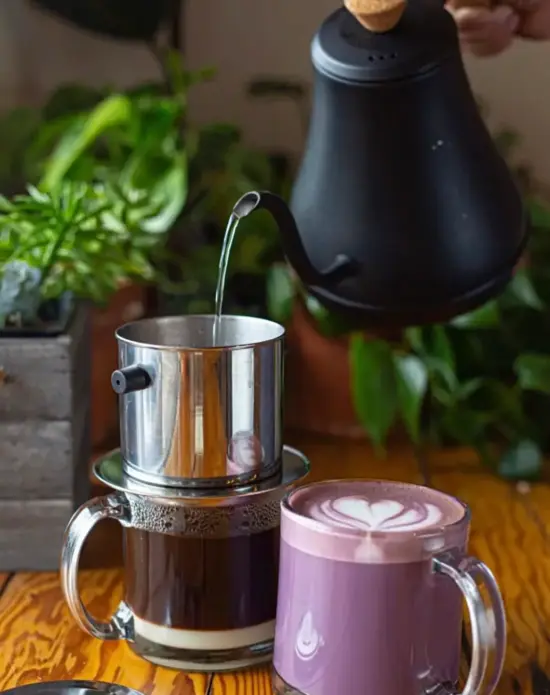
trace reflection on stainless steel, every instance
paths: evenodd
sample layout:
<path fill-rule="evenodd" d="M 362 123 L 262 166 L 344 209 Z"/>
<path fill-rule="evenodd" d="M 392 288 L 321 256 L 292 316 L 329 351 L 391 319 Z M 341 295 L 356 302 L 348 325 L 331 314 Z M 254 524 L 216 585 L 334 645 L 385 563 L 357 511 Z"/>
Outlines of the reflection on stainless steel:
<path fill-rule="evenodd" d="M 223 315 L 218 331 L 215 348 L 212 344 L 214 317 L 196 315 L 142 320 L 122 326 L 116 333 L 119 350 L 119 370 L 112 375 L 113 386 L 120 396 L 121 449 L 127 473 L 144 482 L 163 485 L 218 486 L 238 485 L 274 475 L 280 469 L 282 448 L 283 327 L 263 319 Z"/>
<path fill-rule="evenodd" d="M 96 460 L 93 465 L 93 474 L 97 480 L 113 490 L 129 495 L 150 498 L 169 504 L 184 504 L 191 508 L 197 506 L 213 507 L 247 505 L 251 500 L 267 502 L 274 500 L 281 500 L 281 490 L 287 490 L 302 483 L 310 470 L 310 463 L 304 454 L 290 446 L 283 446 L 281 473 L 271 478 L 253 482 L 245 486 L 217 488 L 198 488 L 167 486 L 151 486 L 124 474 L 120 449 L 115 449 Z"/>

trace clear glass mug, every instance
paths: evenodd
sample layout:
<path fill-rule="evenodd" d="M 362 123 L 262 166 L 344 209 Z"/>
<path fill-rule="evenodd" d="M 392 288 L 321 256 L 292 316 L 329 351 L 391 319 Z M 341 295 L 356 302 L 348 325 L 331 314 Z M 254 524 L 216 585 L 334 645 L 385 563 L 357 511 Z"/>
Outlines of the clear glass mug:
<path fill-rule="evenodd" d="M 283 473 L 274 480 L 243 488 L 197 491 L 174 488 L 157 488 L 136 482 L 123 475 L 120 453 L 110 454 L 95 466 L 96 477 L 115 489 L 110 494 L 87 502 L 75 513 L 66 530 L 61 563 L 62 589 L 72 614 L 82 629 L 101 640 L 126 640 L 137 654 L 154 663 L 172 668 L 195 671 L 235 670 L 271 660 L 275 624 L 279 547 L 280 503 L 289 488 L 307 475 L 309 464 L 299 452 L 285 446 L 283 456 Z M 86 539 L 96 524 L 105 519 L 116 519 L 123 527 L 125 596 L 110 621 L 102 622 L 93 617 L 83 603 L 78 590 L 79 559 Z"/>
<path fill-rule="evenodd" d="M 348 695 L 441 695 L 458 692 L 463 598 L 471 618 L 472 660 L 462 695 L 491 695 L 502 673 L 506 642 L 506 618 L 500 591 L 491 571 L 480 561 L 467 555 L 470 513 L 466 505 L 451 496 L 425 487 L 380 481 L 344 480 L 311 484 L 293 491 L 282 501 L 280 570 L 274 658 L 274 687 L 276 695 L 333 695 L 339 691 Z M 486 586 L 485 598 L 477 582 Z"/>

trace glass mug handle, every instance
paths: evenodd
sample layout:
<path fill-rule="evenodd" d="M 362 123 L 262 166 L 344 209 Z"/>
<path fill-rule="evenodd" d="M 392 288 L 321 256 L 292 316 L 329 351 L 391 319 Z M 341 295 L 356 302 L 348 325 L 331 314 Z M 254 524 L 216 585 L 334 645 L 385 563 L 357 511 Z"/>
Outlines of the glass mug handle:
<path fill-rule="evenodd" d="M 494 691 L 502 673 L 506 647 L 506 618 L 504 605 L 498 585 L 490 569 L 483 563 L 473 557 L 467 557 L 455 566 L 437 558 L 434 559 L 434 571 L 453 580 L 463 594 L 471 618 L 472 656 L 469 674 L 463 690 L 459 695 L 491 695 Z M 488 592 L 488 601 L 485 602 L 477 585 L 476 578 L 483 582 Z M 484 682 L 487 676 L 489 656 L 494 649 L 494 663 L 485 687 Z"/>
<path fill-rule="evenodd" d="M 98 621 L 88 611 L 83 602 L 78 589 L 78 575 L 81 552 L 87 537 L 98 522 L 107 519 L 115 519 L 122 523 L 128 520 L 128 507 L 123 496 L 116 494 L 112 494 L 94 499 L 87 502 L 76 511 L 66 528 L 61 558 L 61 583 L 64 597 L 75 620 L 84 631 L 99 639 L 108 640 L 133 639 L 133 618 L 128 605 L 122 600 L 115 613 L 109 622 Z"/>

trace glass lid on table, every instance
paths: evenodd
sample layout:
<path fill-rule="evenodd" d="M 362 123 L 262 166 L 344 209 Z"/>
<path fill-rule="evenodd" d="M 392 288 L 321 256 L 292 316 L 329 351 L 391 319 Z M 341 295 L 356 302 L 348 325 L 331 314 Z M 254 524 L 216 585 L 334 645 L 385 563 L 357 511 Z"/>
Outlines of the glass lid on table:
<path fill-rule="evenodd" d="M 34 683 L 16 687 L 3 692 L 3 695 L 144 695 L 138 691 L 119 684 L 96 681 L 72 680 L 65 681 L 57 681 Z"/>

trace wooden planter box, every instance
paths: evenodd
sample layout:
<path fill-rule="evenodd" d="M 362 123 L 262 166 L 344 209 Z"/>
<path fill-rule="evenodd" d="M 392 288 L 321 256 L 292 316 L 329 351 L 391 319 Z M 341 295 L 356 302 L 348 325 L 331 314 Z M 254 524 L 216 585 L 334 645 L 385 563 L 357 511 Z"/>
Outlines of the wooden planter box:
<path fill-rule="evenodd" d="M 87 471 L 90 452 L 89 440 L 90 410 L 90 335 L 88 310 L 80 304 L 73 314 L 65 333 L 54 337 L 3 337 L 0 332 L 0 571 L 23 570 L 54 570 L 58 568 L 63 532 L 74 510 L 89 497 L 90 486 Z"/>
<path fill-rule="evenodd" d="M 106 307 L 92 309 L 91 330 L 92 334 L 91 397 L 91 433 L 93 450 L 115 447 L 119 441 L 118 398 L 111 386 L 111 373 L 118 368 L 118 349 L 115 333 L 116 329 L 128 322 L 140 319 L 146 314 L 147 289 L 140 285 L 126 285 L 115 293 Z"/>

